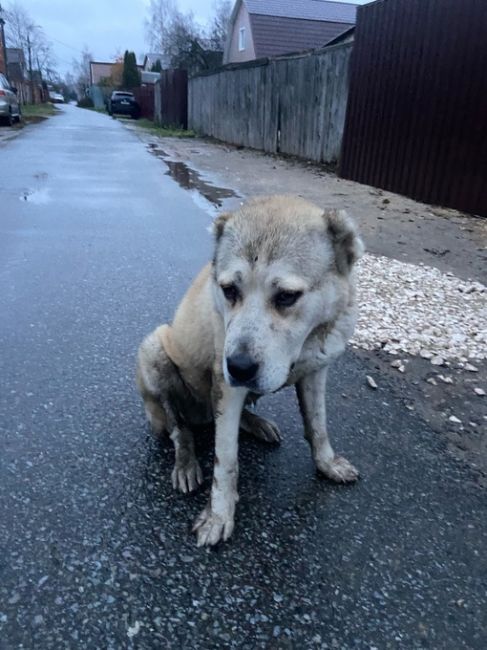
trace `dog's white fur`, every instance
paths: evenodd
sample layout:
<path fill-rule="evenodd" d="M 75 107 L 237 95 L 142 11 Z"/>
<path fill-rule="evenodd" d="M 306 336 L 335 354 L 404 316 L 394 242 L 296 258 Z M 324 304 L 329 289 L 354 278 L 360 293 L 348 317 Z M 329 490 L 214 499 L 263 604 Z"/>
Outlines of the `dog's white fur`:
<path fill-rule="evenodd" d="M 221 215 L 215 222 L 215 258 L 201 272 L 181 302 L 172 324 L 159 327 L 143 341 L 138 354 L 137 382 L 144 401 L 148 419 L 156 432 L 168 431 L 175 445 L 176 461 L 172 477 L 174 487 L 186 492 L 195 489 L 202 481 L 202 473 L 194 452 L 192 426 L 214 420 L 216 433 L 214 476 L 209 503 L 194 524 L 198 545 L 212 545 L 229 537 L 233 530 L 237 494 L 239 428 L 250 432 L 267 441 L 280 441 L 279 431 L 276 426 L 246 409 L 246 403 L 286 385 L 296 385 L 305 431 L 318 470 L 332 480 L 342 482 L 354 481 L 359 475 L 349 462 L 335 454 L 329 441 L 326 424 L 325 389 L 327 367 L 343 350 L 354 329 L 356 319 L 355 288 L 353 266 L 362 253 L 363 246 L 352 222 L 343 211 L 325 210 L 298 197 L 268 197 L 252 200 L 234 213 Z M 249 378 L 234 377 L 234 359 L 245 360 L 258 370 Z"/>

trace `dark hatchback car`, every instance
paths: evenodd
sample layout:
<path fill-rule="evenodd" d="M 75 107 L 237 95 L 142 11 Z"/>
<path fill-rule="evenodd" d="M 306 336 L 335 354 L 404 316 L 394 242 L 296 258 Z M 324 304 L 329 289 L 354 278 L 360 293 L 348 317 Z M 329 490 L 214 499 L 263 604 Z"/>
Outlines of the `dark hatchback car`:
<path fill-rule="evenodd" d="M 138 119 L 140 115 L 140 108 L 133 94 L 134 93 L 123 91 L 113 91 L 108 102 L 108 113 L 111 115 L 117 114 L 130 116 L 134 119 Z"/>

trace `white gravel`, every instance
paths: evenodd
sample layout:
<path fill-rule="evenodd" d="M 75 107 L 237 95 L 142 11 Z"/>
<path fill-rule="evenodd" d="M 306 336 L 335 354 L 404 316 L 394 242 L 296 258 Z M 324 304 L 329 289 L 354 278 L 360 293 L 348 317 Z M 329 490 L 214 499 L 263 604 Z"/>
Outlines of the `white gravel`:
<path fill-rule="evenodd" d="M 358 285 L 359 319 L 352 343 L 358 347 L 368 350 L 381 348 L 394 355 L 405 353 L 429 359 L 436 365 L 453 360 L 465 363 L 469 360 L 487 359 L 487 288 L 479 282 L 464 281 L 450 274 L 445 274 L 434 268 L 403 263 L 389 258 L 366 255 L 358 263 Z"/>

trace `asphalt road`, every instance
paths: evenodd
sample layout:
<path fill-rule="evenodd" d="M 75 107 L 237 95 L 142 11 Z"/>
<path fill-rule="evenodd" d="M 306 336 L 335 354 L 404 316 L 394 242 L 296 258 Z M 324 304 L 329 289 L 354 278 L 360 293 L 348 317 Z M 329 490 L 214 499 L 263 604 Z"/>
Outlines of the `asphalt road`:
<path fill-rule="evenodd" d="M 234 538 L 215 550 L 197 549 L 189 527 L 207 499 L 211 474 L 211 434 L 203 435 L 197 446 L 206 478 L 203 488 L 192 497 L 173 493 L 170 479 L 173 457 L 170 442 L 156 442 L 148 431 L 133 380 L 135 351 L 143 335 L 170 316 L 193 275 L 212 252 L 207 229 L 211 219 L 165 172 L 164 163 L 152 155 L 134 134 L 106 116 L 66 106 L 61 115 L 27 130 L 0 148 L 0 650 L 68 648 L 393 648 L 487 648 L 487 500 L 472 471 L 447 454 L 445 441 L 404 405 L 403 389 L 385 377 L 374 392 L 364 378 L 374 369 L 373 359 L 348 352 L 333 369 L 329 399 L 330 428 L 335 447 L 360 468 L 363 478 L 356 486 L 339 487 L 315 476 L 291 390 L 264 401 L 262 407 L 280 423 L 285 440 L 279 449 L 244 438 L 241 445 L 240 501 Z"/>

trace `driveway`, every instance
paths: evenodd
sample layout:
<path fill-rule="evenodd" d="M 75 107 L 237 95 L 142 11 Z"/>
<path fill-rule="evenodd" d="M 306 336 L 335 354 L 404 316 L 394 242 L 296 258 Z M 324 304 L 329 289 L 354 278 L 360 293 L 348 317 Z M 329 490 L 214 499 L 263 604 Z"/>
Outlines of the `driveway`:
<path fill-rule="evenodd" d="M 235 533 L 231 541 L 215 550 L 197 549 L 189 527 L 207 499 L 211 475 L 211 434 L 201 436 L 198 446 L 206 481 L 199 493 L 188 497 L 173 492 L 170 479 L 173 457 L 170 443 L 155 441 L 148 430 L 133 380 L 135 351 L 142 337 L 161 321 L 168 320 L 194 273 L 211 256 L 210 217 L 165 171 L 162 164 L 131 131 L 106 116 L 65 105 L 61 114 L 0 147 L 0 649 L 108 648 L 402 648 L 487 648 L 487 499 L 475 470 L 448 454 L 446 441 L 414 410 L 407 409 L 408 395 L 402 380 L 385 373 L 374 391 L 364 378 L 377 373 L 375 356 L 350 351 L 333 367 L 329 396 L 330 428 L 335 447 L 359 467 L 363 478 L 356 486 L 338 487 L 315 476 L 291 390 L 264 400 L 262 410 L 280 422 L 285 441 L 277 448 L 242 439 L 240 495 Z"/>

